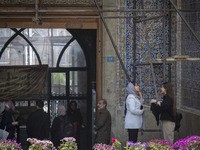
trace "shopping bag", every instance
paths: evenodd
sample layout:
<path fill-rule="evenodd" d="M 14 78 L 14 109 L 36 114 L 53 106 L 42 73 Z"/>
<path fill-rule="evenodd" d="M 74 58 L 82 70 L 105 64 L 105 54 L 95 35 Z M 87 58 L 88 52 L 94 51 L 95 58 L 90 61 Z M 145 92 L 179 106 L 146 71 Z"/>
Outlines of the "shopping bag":
<path fill-rule="evenodd" d="M 0 130 L 0 139 L 7 139 L 7 138 L 9 134 L 10 133 L 5 130 L 1 129 Z"/>

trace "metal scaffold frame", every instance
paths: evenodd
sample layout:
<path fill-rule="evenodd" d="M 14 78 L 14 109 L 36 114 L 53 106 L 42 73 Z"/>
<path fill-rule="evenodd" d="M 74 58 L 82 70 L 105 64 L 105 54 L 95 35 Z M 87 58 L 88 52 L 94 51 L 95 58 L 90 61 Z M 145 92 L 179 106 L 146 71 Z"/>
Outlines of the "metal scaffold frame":
<path fill-rule="evenodd" d="M 153 65 L 156 64 L 162 64 L 163 66 L 163 72 L 164 70 L 163 76 L 164 82 L 165 80 L 165 74 L 166 70 L 165 69 L 166 63 L 180 61 L 200 61 L 200 58 L 185 58 L 181 56 L 178 56 L 170 58 L 166 58 L 166 53 L 165 48 L 166 50 L 165 28 L 163 31 L 163 59 L 160 59 L 154 60 L 150 53 L 149 42 L 148 40 L 146 41 L 148 53 L 149 55 L 149 63 L 141 64 L 133 64 L 133 66 L 140 65 L 150 65 L 152 76 L 153 78 L 154 88 L 156 95 L 157 100 L 158 98 L 157 87 L 156 85 L 154 68 Z M 172 4 L 175 9 L 165 9 L 165 0 L 163 0 L 164 4 L 164 9 L 159 9 L 159 12 L 164 12 L 164 14 L 159 16 L 155 17 L 146 18 L 145 14 L 145 12 L 148 12 L 153 11 L 152 9 L 148 11 L 149 10 L 144 9 L 143 4 L 143 0 L 141 0 L 142 7 L 143 8 L 139 10 L 137 9 L 129 11 L 130 12 L 134 12 L 136 11 L 143 12 L 143 17 L 141 15 L 140 18 L 144 18 L 145 18 L 138 21 L 133 21 L 134 25 L 135 23 L 144 22 L 145 26 L 146 34 L 145 32 L 146 39 L 148 39 L 147 36 L 148 36 L 146 24 L 146 21 L 163 17 L 163 29 L 165 26 L 165 17 L 169 15 L 165 12 L 169 12 L 174 11 L 178 13 L 181 18 L 187 26 L 194 36 L 198 42 L 199 44 L 200 42 L 200 41 L 198 37 L 189 24 L 186 20 L 181 13 L 181 10 L 178 9 L 172 0 L 170 0 L 170 4 Z M 128 81 L 130 82 L 131 80 L 127 72 L 123 62 L 120 56 L 119 51 L 113 39 L 107 24 L 105 20 L 105 18 L 102 13 L 103 12 L 100 8 L 96 0 L 94 0 L 95 3 L 102 21 L 110 39 L 112 43 L 113 47 L 120 62 L 120 64 L 126 76 Z M 137 18 L 137 16 L 132 16 L 133 18 Z M 191 11 L 196 11 L 194 10 L 188 10 Z M 134 75 L 134 79 L 135 81 L 135 77 Z"/>
<path fill-rule="evenodd" d="M 35 0 L 35 10 L 17 10 L 1 9 L 0 12 L 0 19 L 32 19 L 32 21 L 41 26 L 43 19 L 99 19 L 99 17 L 102 21 L 110 39 L 116 54 L 120 62 L 120 64 L 125 74 L 128 81 L 135 80 L 135 76 L 134 77 L 134 79 L 130 79 L 130 78 L 127 72 L 124 64 L 123 61 L 120 56 L 119 51 L 112 36 L 105 19 L 132 18 L 134 27 L 138 23 L 144 22 L 146 29 L 146 21 L 149 21 L 155 19 L 163 18 L 163 29 L 165 26 L 165 18 L 168 17 L 170 18 L 170 13 L 173 12 L 177 12 L 178 14 L 189 29 L 199 43 L 200 43 L 200 40 L 194 31 L 186 20 L 182 14 L 182 12 L 199 12 L 200 10 L 198 9 L 178 9 L 176 5 L 174 4 L 173 0 L 169 0 L 169 4 L 173 5 L 173 9 L 171 8 L 166 8 L 165 4 L 167 0 L 163 0 L 164 5 L 163 9 L 144 9 L 143 4 L 143 0 L 140 0 L 142 5 L 142 9 L 138 9 L 136 8 L 131 10 L 127 10 L 124 8 L 116 9 L 112 9 L 112 10 L 100 8 L 99 4 L 98 4 L 97 0 L 93 0 L 96 7 L 96 9 L 88 9 L 70 10 L 66 10 L 64 9 L 60 10 L 56 10 L 40 9 L 39 5 L 41 5 L 42 4 L 38 1 L 40 0 Z M 165 67 L 167 63 L 169 63 L 179 61 L 200 61 L 200 58 L 185 58 L 181 56 L 172 57 L 166 58 L 166 47 L 165 30 L 163 30 L 163 59 L 154 59 L 151 57 L 149 57 L 149 62 L 145 63 L 136 64 L 136 61 L 135 63 L 131 65 L 134 67 L 137 65 L 150 65 L 153 79 L 155 94 L 156 92 L 156 98 L 158 98 L 158 94 L 157 94 L 155 78 L 154 69 L 153 65 L 158 64 L 162 64 L 163 66 L 163 80 L 165 81 L 166 68 Z M 142 12 L 143 15 L 133 15 L 129 16 L 125 15 L 126 16 L 120 15 L 113 15 L 115 16 L 107 15 L 106 16 L 102 13 L 106 13 L 108 12 Z M 145 16 L 147 15 L 145 14 L 149 12 L 162 12 L 163 14 L 161 15 L 149 17 Z M 150 51 L 149 46 L 148 39 L 146 42 L 149 55 L 150 56 Z M 25 13 L 30 15 L 27 16 L 19 15 L 20 16 L 15 16 L 16 12 L 17 14 L 21 14 Z M 48 13 L 52 13 L 55 15 L 50 16 L 46 15 Z M 91 15 L 87 13 L 95 13 L 95 15 Z M 66 15 L 59 15 L 59 13 L 63 13 Z M 134 45 L 134 51 L 136 51 L 136 47 Z M 31 14 L 35 14 L 34 18 Z M 80 13 L 85 15 L 80 16 Z M 79 16 L 75 15 L 79 13 Z M 147 37 L 148 35 L 149 34 L 144 35 Z M 135 74 L 135 68 L 134 69 L 134 74 Z M 134 40 L 134 44 L 136 45 Z"/>
<path fill-rule="evenodd" d="M 182 56 L 170 57 L 166 59 L 166 48 L 165 27 L 165 22 L 167 17 L 171 20 L 170 16 L 171 12 L 176 12 L 180 17 L 198 42 L 200 45 L 200 40 L 196 34 L 182 14 L 182 12 L 200 12 L 200 9 L 178 9 L 173 0 L 169 0 L 169 4 L 173 5 L 173 9 L 169 8 L 167 9 L 165 8 L 166 0 L 163 0 L 163 9 L 144 9 L 143 0 L 140 0 L 142 5 L 142 9 L 138 9 L 126 10 L 125 8 L 115 9 L 112 10 L 100 8 L 96 0 L 94 0 L 95 6 L 96 4 L 96 9 L 92 9 L 66 10 L 47 10 L 49 9 L 43 10 L 39 9 L 39 0 L 35 0 L 35 10 L 9 10 L 1 8 L 0 13 L 0 19 L 32 19 L 30 20 L 38 25 L 41 25 L 42 21 L 46 19 L 50 20 L 51 19 L 101 19 L 107 33 L 111 41 L 112 45 L 119 60 L 121 67 L 125 74 L 128 81 L 130 82 L 136 78 L 135 76 L 136 66 L 142 65 L 146 65 L 150 66 L 156 98 L 158 100 L 158 96 L 154 66 L 155 65 L 163 65 L 163 80 L 166 81 L 165 77 L 166 71 L 166 63 L 170 66 L 172 62 L 183 61 L 200 61 L 200 58 L 186 58 Z M 149 58 L 149 62 L 141 63 L 137 64 L 135 60 L 136 60 L 136 56 L 134 54 L 133 57 L 134 63 L 132 64 L 134 73 L 133 79 L 131 79 L 125 67 L 124 62 L 119 53 L 118 47 L 117 47 L 105 19 L 118 19 L 120 18 L 132 18 L 134 29 L 134 34 L 136 33 L 136 24 L 143 22 L 144 26 L 146 41 L 146 45 L 148 52 Z M 147 28 L 146 21 L 162 18 L 163 29 L 163 59 L 154 59 L 151 54 L 150 49 L 148 38 Z M 121 15 L 104 15 L 104 13 L 110 13 L 114 12 L 118 13 L 125 12 L 133 12 L 133 16 Z M 162 13 L 162 15 L 147 17 L 145 14 L 149 12 L 157 12 Z M 136 35 L 133 35 L 133 49 L 136 53 Z M 160 130 L 145 130 L 145 132 L 156 132 L 160 132 Z M 135 12 L 142 12 L 142 15 L 137 16 Z M 21 32 L 22 29 L 18 31 L 12 29 L 16 32 Z M 2 54 L 3 50 L 0 54 L 0 59 Z M 42 60 L 39 59 L 40 65 Z M 94 12 L 94 15 L 89 14 Z M 20 37 L 23 35 L 19 33 Z M 22 15 L 26 13 L 28 15 Z M 54 15 L 48 15 L 48 13 Z M 10 43 L 6 43 L 7 46 Z M 13 37 L 17 35 L 16 33 Z M 136 1 L 133 2 L 136 3 Z"/>

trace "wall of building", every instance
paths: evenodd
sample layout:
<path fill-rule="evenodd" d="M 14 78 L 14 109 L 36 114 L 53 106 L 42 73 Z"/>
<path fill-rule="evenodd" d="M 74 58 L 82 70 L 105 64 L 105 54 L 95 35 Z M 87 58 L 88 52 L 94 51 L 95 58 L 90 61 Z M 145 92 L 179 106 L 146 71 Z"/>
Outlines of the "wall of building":
<path fill-rule="evenodd" d="M 112 138 L 116 138 L 124 144 L 128 141 L 128 137 L 127 130 L 124 129 L 124 119 L 122 115 L 123 104 L 125 99 L 125 87 L 128 82 L 127 81 L 123 71 L 120 66 L 119 60 L 115 53 L 114 49 L 106 31 L 103 26 L 102 49 L 102 88 L 103 86 L 102 93 L 102 97 L 108 101 L 108 109 L 111 113 L 112 117 Z M 134 53 L 132 49 L 133 40 L 133 34 L 132 30 L 133 28 L 133 24 L 128 26 L 127 24 L 131 22 L 131 19 L 127 19 L 123 18 L 124 19 L 106 19 L 106 22 L 111 33 L 113 40 L 114 38 L 115 43 L 118 47 L 119 52 L 125 64 L 129 74 L 132 79 L 133 75 L 133 70 L 130 63 L 133 63 L 133 55 Z M 143 132 L 143 136 L 141 131 L 138 138 L 139 141 L 148 141 L 154 138 L 161 138 L 160 126 L 157 126 L 155 119 L 152 114 L 149 106 L 145 106 L 145 124 L 147 130 L 152 130 L 149 132 Z M 103 0 L 103 9 L 124 9 L 129 5 L 125 1 L 115 2 L 111 0 Z M 104 15 L 119 15 L 118 13 L 104 13 Z M 110 62 L 107 59 L 114 56 L 114 61 Z M 138 24 L 138 33 L 142 34 L 140 28 Z M 122 12 L 120 15 L 124 16 L 127 14 Z M 139 46 L 142 46 L 142 44 L 138 43 Z M 143 82 L 143 83 L 147 80 L 151 78 L 150 77 Z M 141 40 L 142 43 L 146 41 Z M 147 24 L 148 28 L 151 27 Z M 132 9 L 131 7 L 126 9 Z M 143 87 L 141 91 L 144 91 Z M 143 93 L 143 94 L 145 98 L 145 93 Z M 145 79 L 145 76 L 142 78 Z M 158 25 L 161 26 L 161 24 Z"/>
<path fill-rule="evenodd" d="M 167 53 L 167 57 L 177 54 L 190 54 L 194 57 L 199 57 L 199 44 L 194 41 L 187 27 L 183 26 L 183 22 L 181 22 L 181 18 L 174 12 L 169 14 L 164 23 L 161 18 L 155 19 L 146 23 L 138 23 L 135 28 L 132 18 L 106 19 L 106 22 L 127 70 L 128 74 L 132 79 L 136 77 L 136 81 L 140 82 L 141 89 L 147 105 L 149 100 L 155 97 L 155 91 L 153 87 L 152 74 L 149 66 L 144 67 L 136 67 L 136 74 L 134 74 L 134 68 L 132 64 L 135 62 L 139 63 L 148 62 L 149 58 L 145 34 L 148 29 L 149 43 L 149 47 L 152 53 L 154 59 L 158 58 L 163 59 L 163 54 L 164 44 L 163 30 L 165 30 L 165 49 Z M 103 26 L 102 35 L 102 97 L 108 101 L 108 109 L 111 113 L 112 117 L 112 137 L 116 138 L 124 144 L 128 139 L 127 131 L 124 128 L 124 119 L 122 116 L 122 110 L 126 94 L 125 88 L 128 82 L 119 62 L 107 32 Z M 200 111 L 196 108 L 187 107 L 181 104 L 183 93 L 182 89 L 183 81 L 182 75 L 187 76 L 188 71 L 193 78 L 195 74 L 195 79 L 188 82 L 190 86 L 185 88 L 191 88 L 195 84 L 196 91 L 197 91 L 195 99 L 200 100 L 199 88 L 200 90 L 199 81 L 199 62 L 191 64 L 194 70 L 189 71 L 186 69 L 187 73 L 184 73 L 183 63 L 178 62 L 166 67 L 166 72 L 165 77 L 168 79 L 171 75 L 171 80 L 174 85 L 178 109 L 182 113 L 183 117 L 181 124 L 180 132 L 175 134 L 175 140 L 191 135 L 200 135 L 200 130 L 199 126 L 200 122 Z M 164 7 L 163 1 L 147 0 L 140 1 L 126 0 L 102 0 L 103 4 L 99 1 L 103 9 L 118 9 L 131 10 L 136 8 L 141 10 L 143 6 L 147 9 L 158 9 Z M 148 141 L 155 138 L 162 138 L 162 135 L 160 131 L 161 127 L 156 125 L 155 119 L 150 110 L 150 106 L 145 106 L 145 126 L 146 130 L 151 130 L 148 132 L 144 132 L 143 135 L 139 134 L 138 141 Z M 93 2 L 89 0 L 83 0 L 79 2 L 75 0 L 70 3 L 56 0 L 58 6 L 64 5 L 71 6 L 95 6 Z M 194 1 L 182 0 L 177 0 L 178 6 L 191 9 L 193 8 L 197 9 L 200 8 L 198 0 Z M 159 87 L 163 80 L 163 68 L 158 65 L 155 69 L 156 82 Z M 199 22 L 199 12 L 195 16 L 191 15 L 187 15 L 189 21 L 194 22 L 193 26 L 199 34 L 199 25 L 195 22 Z M 115 13 L 108 12 L 103 15 L 115 16 L 119 15 L 126 16 L 136 15 L 136 13 L 128 12 L 130 13 L 125 12 Z M 25 1 L 19 0 L 14 2 L 10 0 L 8 1 L 0 1 L 0 4 L 8 5 L 8 3 L 13 6 Z M 139 13 L 138 11 L 137 15 L 149 17 L 163 14 L 161 13 Z M 189 93 L 190 102 L 200 106 L 196 101 L 191 101 L 192 94 L 190 90 L 190 95 Z M 189 43 L 187 45 L 188 39 L 183 38 L 182 32 L 187 32 L 186 37 L 189 37 Z M 166 0 L 165 8 L 169 8 L 169 0 Z M 28 5 L 34 6 L 35 1 L 31 0 Z M 51 1 L 50 6 L 54 5 L 54 1 Z M 158 88 L 159 97 L 161 100 L 161 95 Z M 182 6 L 182 2 L 186 4 Z M 190 48 L 190 52 L 186 50 Z M 188 102 L 186 98 L 185 103 Z M 44 1 L 45 4 L 48 1 Z"/>
<path fill-rule="evenodd" d="M 177 62 L 177 105 L 179 109 L 183 116 L 181 124 L 180 132 L 175 134 L 176 139 L 184 138 L 188 136 L 195 135 L 200 135 L 200 130 L 199 126 L 200 122 L 200 82 L 199 78 L 200 70 L 198 69 L 200 66 L 200 61 L 192 62 L 184 61 L 182 62 Z M 193 58 L 200 58 L 200 50 L 199 46 L 200 44 L 197 40 L 192 33 L 192 31 L 188 28 L 179 15 L 177 15 L 177 55 L 187 55 Z M 200 40 L 199 32 L 200 32 L 199 27 L 200 25 L 198 16 L 200 15 L 200 12 L 196 11 L 183 11 L 182 14 L 191 28 L 195 33 Z M 177 5 L 179 9 L 186 9 L 190 10 L 195 9 L 200 9 L 200 4 L 198 0 L 191 1 L 183 0 L 177 0 Z"/>
<path fill-rule="evenodd" d="M 108 108 L 112 116 L 112 137 L 116 138 L 124 144 L 128 139 L 127 131 L 124 128 L 124 119 L 122 116 L 122 108 L 124 103 L 126 92 L 125 88 L 128 82 L 124 73 L 120 66 L 119 62 L 104 26 L 103 28 L 102 47 L 102 78 L 103 82 L 102 97 L 108 100 Z M 134 55 L 136 55 L 136 62 L 142 63 L 149 59 L 145 36 L 145 27 L 142 23 L 136 25 L 136 52 L 134 52 L 134 27 L 132 19 L 107 19 L 106 22 L 117 46 L 121 57 L 124 63 L 128 73 L 132 80 L 134 77 L 132 64 L 134 63 Z M 182 27 L 181 18 L 174 12 L 170 12 L 165 21 L 165 27 L 163 28 L 163 20 L 159 19 L 147 22 L 146 26 L 149 31 L 149 39 L 150 49 L 154 52 L 153 57 L 154 59 L 159 58 L 163 59 L 163 47 L 164 49 L 163 40 L 164 42 L 163 33 L 163 29 L 165 30 L 165 48 L 168 57 L 176 55 L 181 55 L 181 44 L 180 40 L 182 37 Z M 166 66 L 166 74 L 165 76 L 167 81 L 170 79 L 174 86 L 176 96 L 178 111 L 182 113 L 183 117 L 181 124 L 180 132 L 175 132 L 175 140 L 181 139 L 193 134 L 199 135 L 199 130 L 198 126 L 200 119 L 200 115 L 198 110 L 182 107 L 181 100 L 182 71 L 181 62 L 177 62 Z M 148 100 L 155 97 L 155 91 L 153 90 L 152 75 L 150 72 L 150 68 L 148 67 L 136 67 L 136 79 L 140 84 L 146 103 L 148 105 Z M 161 127 L 156 125 L 155 119 L 150 110 L 150 106 L 146 106 L 145 109 L 145 125 L 147 132 L 139 133 L 138 141 L 148 141 L 155 138 L 160 139 L 162 138 Z M 123 9 L 130 10 L 135 8 L 141 8 L 142 4 L 138 1 L 134 7 L 134 1 L 128 1 L 122 0 L 114 2 L 111 0 L 103 0 L 103 9 Z M 146 0 L 144 3 L 144 8 L 149 9 L 154 9 L 163 8 L 164 6 L 161 1 L 157 2 L 150 0 Z M 163 67 L 154 67 L 157 86 L 160 86 L 163 81 Z M 108 57 L 114 57 L 114 61 L 110 62 L 106 61 Z M 166 0 L 165 8 L 173 7 L 168 5 L 170 1 Z M 118 15 L 135 15 L 132 13 L 121 13 Z M 156 13 L 148 13 L 146 17 L 157 15 Z M 162 96 L 158 87 L 157 90 L 161 100 Z M 141 12 L 136 15 L 143 15 Z M 181 1 L 177 1 L 178 6 Z M 111 14 L 116 16 L 117 14 Z"/>
<path fill-rule="evenodd" d="M 200 122 L 200 113 L 194 110 L 193 111 L 189 110 L 188 110 L 183 109 L 178 111 L 182 113 L 183 119 L 181 121 L 181 126 L 179 132 L 176 132 L 175 137 L 176 141 L 178 139 L 187 138 L 185 137 L 195 135 L 199 136 L 200 134 L 200 130 L 199 126 Z"/>
<path fill-rule="evenodd" d="M 110 111 L 112 118 L 112 137 L 124 139 L 125 132 L 123 126 L 123 121 L 124 123 L 121 113 L 121 108 L 119 104 L 119 94 L 118 96 L 119 90 L 118 92 L 119 86 L 119 76 L 118 72 L 119 64 L 118 59 L 116 55 L 110 39 L 105 28 L 103 25 L 102 42 L 102 92 L 102 98 L 106 99 L 108 102 L 108 110 Z M 118 30 L 119 30 L 118 25 L 118 19 L 106 19 L 106 22 L 116 45 L 118 45 L 118 39 L 119 35 Z M 104 0 L 103 3 L 103 9 L 118 9 L 118 3 L 117 1 L 109 0 Z M 104 13 L 104 15 L 117 15 L 117 13 Z M 110 62 L 106 59 L 114 57 L 114 60 Z"/>

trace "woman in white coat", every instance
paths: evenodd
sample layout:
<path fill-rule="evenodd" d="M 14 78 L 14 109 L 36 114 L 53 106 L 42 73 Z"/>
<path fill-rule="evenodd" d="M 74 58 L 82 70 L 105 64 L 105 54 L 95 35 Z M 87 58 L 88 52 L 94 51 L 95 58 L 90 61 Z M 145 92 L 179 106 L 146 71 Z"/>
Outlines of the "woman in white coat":
<path fill-rule="evenodd" d="M 131 82 L 127 85 L 126 90 L 128 94 L 125 104 L 125 109 L 126 113 L 125 120 L 125 129 L 129 129 L 128 130 L 129 141 L 133 141 L 135 143 L 137 142 L 138 132 L 138 131 L 142 126 L 142 115 L 144 112 L 144 108 L 143 110 L 142 105 L 144 101 L 144 100 L 140 91 L 138 84 L 135 84 L 135 87 Z"/>

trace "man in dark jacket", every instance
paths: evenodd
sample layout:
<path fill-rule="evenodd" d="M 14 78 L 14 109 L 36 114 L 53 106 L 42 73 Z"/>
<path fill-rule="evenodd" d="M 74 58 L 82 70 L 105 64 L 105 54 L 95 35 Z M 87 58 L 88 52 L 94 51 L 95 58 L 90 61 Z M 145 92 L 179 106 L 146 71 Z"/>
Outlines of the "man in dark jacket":
<path fill-rule="evenodd" d="M 26 127 L 28 138 L 36 138 L 42 140 L 47 139 L 49 138 L 50 124 L 50 120 L 48 115 L 43 109 L 44 105 L 43 101 L 39 100 L 35 102 L 37 103 L 36 104 L 37 110 L 35 112 L 31 113 L 29 117 L 28 118 L 27 122 Z"/>
<path fill-rule="evenodd" d="M 108 143 L 110 143 L 111 131 L 111 117 L 110 113 L 107 109 L 106 107 L 107 105 L 107 101 L 103 99 L 102 99 L 100 100 L 99 100 L 97 105 L 99 112 L 99 116 L 94 129 L 95 130 L 94 132 L 96 135 L 96 143 L 110 144 Z"/>

